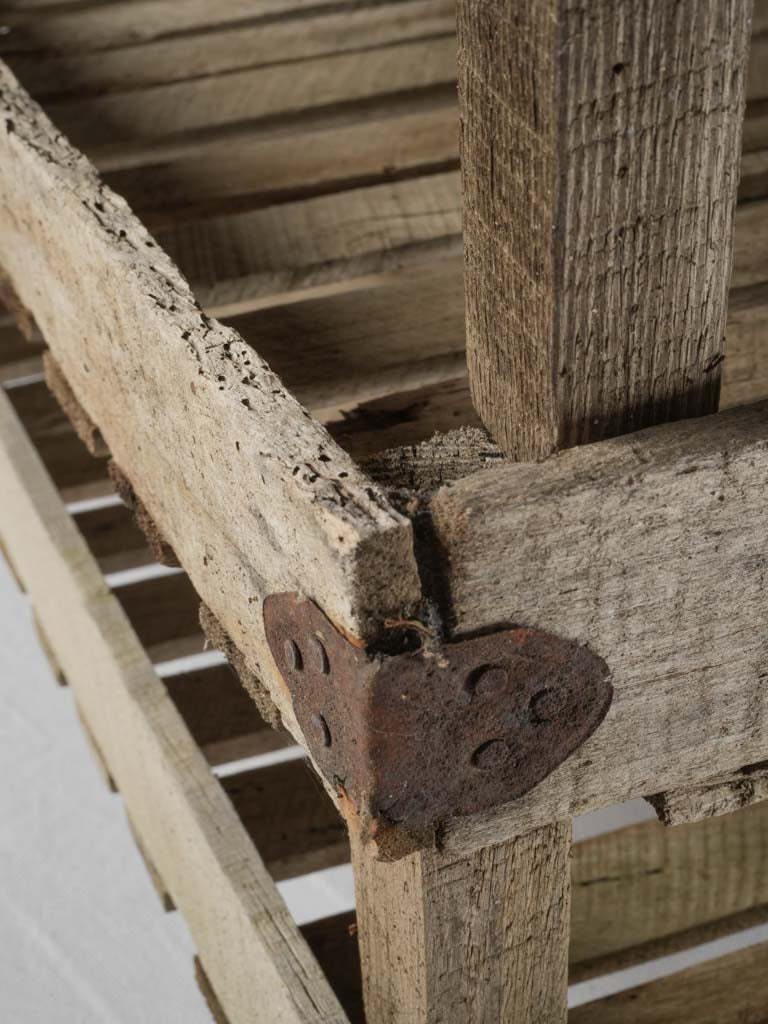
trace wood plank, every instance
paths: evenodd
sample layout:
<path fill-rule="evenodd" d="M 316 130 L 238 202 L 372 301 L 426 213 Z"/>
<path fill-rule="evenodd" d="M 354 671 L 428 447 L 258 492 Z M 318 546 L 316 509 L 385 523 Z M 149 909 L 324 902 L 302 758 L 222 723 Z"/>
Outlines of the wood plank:
<path fill-rule="evenodd" d="M 303 118 L 314 110 L 360 103 L 378 97 L 450 85 L 455 79 L 455 41 L 453 35 L 304 60 L 298 73 L 294 64 L 254 67 L 143 88 L 138 97 L 134 91 L 45 103 L 47 113 L 76 146 L 87 149 L 98 161 L 98 154 L 121 149 L 130 153 L 132 145 L 170 136 L 207 132 L 224 127 L 251 124 L 266 120 L 281 124 L 290 119 Z"/>
<path fill-rule="evenodd" d="M 349 862 L 350 854 L 346 826 L 316 777 L 303 761 L 295 760 L 224 777 L 221 783 L 274 880 L 278 881 Z"/>
<path fill-rule="evenodd" d="M 399 515 L 322 428 L 311 419 L 239 337 L 203 315 L 177 270 L 119 200 L 100 186 L 91 165 L 70 148 L 4 68 L 0 101 L 2 187 L 15 216 L 0 220 L 0 260 L 25 303 L 31 306 L 77 400 L 99 427 L 117 464 L 123 469 L 160 530 L 186 568 L 195 587 L 245 655 L 250 669 L 272 690 L 287 726 L 300 738 L 282 679 L 278 676 L 265 639 L 261 603 L 266 593 L 298 589 L 315 599 L 338 624 L 352 634 L 373 641 L 387 618 L 401 615 L 421 597 L 409 521 Z M 380 570 L 383 558 L 392 576 L 384 582 Z"/>
<path fill-rule="evenodd" d="M 301 932 L 318 961 L 347 1014 L 351 1024 L 365 1024 L 362 994 L 362 983 L 359 950 L 354 913 L 346 913 L 323 919 L 302 926 Z"/>
<path fill-rule="evenodd" d="M 459 1020 L 485 1024 L 566 1021 L 570 823 L 549 826 L 500 845 L 479 850 L 467 857 L 444 856 L 434 850 L 413 854 L 393 864 L 374 861 L 369 849 L 353 849 L 367 1024 L 420 1024 Z"/>
<path fill-rule="evenodd" d="M 517 459 L 541 458 L 561 448 L 716 409 L 719 388 L 744 96 L 744 72 L 749 43 L 751 3 L 690 0 L 668 7 L 617 0 L 589 10 L 555 0 L 534 6 L 465 0 L 459 4 L 459 55 L 464 187 L 469 371 L 476 406 L 496 441 Z M 529 201 L 518 201 L 523 187 Z"/>
<path fill-rule="evenodd" d="M 200 600 L 188 576 L 183 572 L 151 578 L 116 588 L 114 592 L 152 662 L 160 662 L 201 652 L 205 644 L 199 619 Z"/>
<path fill-rule="evenodd" d="M 647 797 L 665 826 L 698 821 L 715 816 L 726 815 L 768 798 L 768 762 L 759 762 L 704 780 L 699 784 L 657 794 Z"/>
<path fill-rule="evenodd" d="M 235 673 L 228 664 L 221 664 L 163 677 L 163 682 L 190 733 L 210 764 L 217 765 L 242 759 L 285 747 L 289 742 L 288 735 L 269 726 L 259 714 L 255 704 Z"/>
<path fill-rule="evenodd" d="M 0 43 L 0 56 L 10 53 L 62 51 L 85 52 L 115 48 L 166 37 L 232 25 L 261 24 L 280 17 L 297 19 L 318 6 L 318 0 L 218 0 L 214 8 L 208 0 L 187 0 L 181 5 L 175 0 L 136 0 L 136 2 L 99 5 L 41 18 L 36 10 L 8 11 L 3 20 L 11 30 Z M 350 10 L 363 5 L 357 0 L 341 0 L 341 4 Z"/>
<path fill-rule="evenodd" d="M 461 214 L 457 174 L 449 172 L 313 198 L 236 215 L 214 217 L 180 224 L 157 233 L 157 240 L 189 280 L 199 301 L 210 312 L 222 313 L 227 306 L 357 277 L 404 269 L 461 253 Z"/>
<path fill-rule="evenodd" d="M 350 293 L 283 305 L 228 319 L 224 322 L 237 331 L 287 384 L 293 394 L 307 407 L 314 410 L 374 400 L 384 396 L 448 381 L 465 372 L 463 293 L 459 260 L 438 260 L 393 281 L 382 281 L 378 286 Z"/>
<path fill-rule="evenodd" d="M 768 919 L 768 880 L 763 869 L 768 843 L 768 805 L 756 805 L 725 817 L 667 828 L 654 820 L 607 833 L 574 845 L 572 858 L 571 981 L 610 972 L 702 943 Z"/>
<path fill-rule="evenodd" d="M 569 1024 L 624 1024 L 628 1019 L 634 1024 L 675 1024 L 683 1020 L 692 1024 L 763 1024 L 768 996 L 768 944 L 760 944 L 717 959 L 707 961 L 670 976 L 573 1009 L 568 1016 Z"/>
<path fill-rule="evenodd" d="M 0 477 L 4 488 L 0 508 L 0 538 L 13 550 L 20 572 L 64 670 L 102 750 L 132 818 L 177 907 L 183 913 L 208 974 L 216 980 L 216 990 L 232 1024 L 282 1018 L 291 1024 L 344 1024 L 345 1017 L 241 825 L 151 667 L 115 598 L 110 594 L 96 564 L 69 516 L 4 394 L 0 393 Z M 270 991 L 269 1007 L 264 1004 L 263 991 Z"/>
<path fill-rule="evenodd" d="M 48 54 L 43 62 L 38 55 L 20 55 L 11 60 L 14 71 L 36 99 L 68 95 L 83 96 L 138 89 L 167 82 L 219 74 L 229 71 L 299 61 L 406 41 L 455 34 L 455 17 L 451 0 L 412 0 L 408 3 L 391 2 L 339 10 L 318 5 L 305 11 L 300 21 L 280 19 L 228 28 L 220 25 L 207 32 L 204 26 L 192 34 L 183 34 L 91 52 Z M 142 21 L 142 9 L 133 0 L 134 21 Z M 42 30 L 54 41 L 57 25 Z M 214 21 L 218 13 L 209 6 Z"/>
<path fill-rule="evenodd" d="M 443 612 L 454 636 L 506 622 L 529 624 L 585 644 L 606 658 L 613 675 L 614 701 L 605 721 L 586 743 L 530 794 L 490 815 L 445 824 L 444 849 L 454 851 L 500 839 L 552 819 L 650 793 L 697 783 L 716 773 L 765 759 L 768 748 L 768 728 L 761 712 L 766 643 L 762 624 L 766 614 L 762 549 L 767 516 L 761 494 L 768 477 L 768 459 L 764 439 L 768 408 L 763 402 L 697 420 L 664 426 L 564 453 L 540 465 L 508 465 L 478 473 L 441 490 L 430 504 L 435 541 L 451 572 L 442 582 Z"/>
<path fill-rule="evenodd" d="M 326 124 L 317 129 L 284 129 L 278 134 L 252 131 L 185 145 L 161 146 L 159 157 L 148 152 L 144 166 L 136 166 L 137 159 L 104 161 L 103 181 L 124 197 L 153 232 L 169 227 L 175 222 L 261 208 L 320 195 L 458 169 L 458 125 L 454 101 L 448 95 L 443 103 L 438 96 L 422 111 L 413 101 L 367 112 L 365 118 L 349 124 Z M 130 164 L 110 169 L 115 162 Z"/>
<path fill-rule="evenodd" d="M 121 503 L 83 512 L 74 516 L 74 521 L 97 561 L 102 572 L 106 574 L 151 564 L 154 560 L 143 533 L 136 524 L 133 514 Z"/>

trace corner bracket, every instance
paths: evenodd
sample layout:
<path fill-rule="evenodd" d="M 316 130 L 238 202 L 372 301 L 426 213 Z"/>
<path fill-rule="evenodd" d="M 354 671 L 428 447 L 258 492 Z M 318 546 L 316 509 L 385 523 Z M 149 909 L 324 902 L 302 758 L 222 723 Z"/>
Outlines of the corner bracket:
<path fill-rule="evenodd" d="M 264 602 L 265 629 L 272 655 L 291 692 L 295 714 L 316 764 L 358 817 L 364 834 L 371 838 L 392 827 L 417 833 L 437 827 L 441 821 L 507 803 L 530 791 L 585 742 L 605 717 L 613 696 L 607 663 L 588 648 L 536 629 L 512 628 L 448 644 L 430 640 L 400 654 L 370 653 L 339 632 L 314 603 L 293 593 L 271 595 Z"/>

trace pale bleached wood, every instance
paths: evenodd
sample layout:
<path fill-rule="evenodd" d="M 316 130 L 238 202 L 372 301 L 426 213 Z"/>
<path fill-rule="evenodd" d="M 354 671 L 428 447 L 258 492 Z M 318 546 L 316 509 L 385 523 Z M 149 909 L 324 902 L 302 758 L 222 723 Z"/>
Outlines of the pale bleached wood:
<path fill-rule="evenodd" d="M 19 571 L 146 848 L 175 903 L 183 913 L 208 974 L 216 979 L 216 989 L 231 1023 L 280 1020 L 286 1024 L 344 1024 L 345 1017 L 298 932 L 252 844 L 160 683 L 80 536 L 5 397 L 0 392 L 0 477 L 4 494 L 0 507 L 0 537 L 13 550 Z"/>
<path fill-rule="evenodd" d="M 455 31 L 455 15 L 451 0 L 412 0 L 408 3 L 392 2 L 341 10 L 315 5 L 307 10 L 298 23 L 293 19 L 278 19 L 255 24 L 241 24 L 231 28 L 216 26 L 213 31 L 205 31 L 205 26 L 195 33 L 170 36 L 89 53 L 53 53 L 41 61 L 38 55 L 11 57 L 12 67 L 27 89 L 37 98 L 71 94 L 82 96 L 147 87 L 159 83 L 217 74 L 249 67 L 291 62 L 422 38 L 452 35 Z M 134 21 L 143 21 L 141 6 L 133 4 Z M 223 5 L 207 6 L 214 21 Z M 46 30 L 48 37 L 55 38 L 56 24 Z M 184 15 L 177 7 L 177 18 Z"/>
<path fill-rule="evenodd" d="M 751 4 L 740 0 L 691 0 L 673 5 L 617 0 L 594 7 L 561 0 L 538 4 L 463 1 L 459 5 L 459 55 L 464 187 L 469 370 L 475 404 L 495 439 L 517 459 L 540 458 L 556 449 L 716 409 L 725 322 L 733 210 L 737 183 Z"/>
<path fill-rule="evenodd" d="M 298 733 L 284 684 L 278 676 L 265 639 L 261 603 L 267 593 L 297 589 L 314 598 L 343 629 L 372 640 L 387 618 L 400 615 L 421 596 L 409 522 L 398 514 L 322 428 L 310 418 L 239 336 L 203 315 L 180 274 L 117 197 L 101 186 L 90 164 L 69 147 L 5 68 L 0 81 L 0 162 L 6 205 L 0 219 L 0 260 L 25 303 L 31 306 L 77 400 L 99 427 L 110 451 L 188 572 L 201 598 L 214 610 L 256 674 L 273 689 L 287 725 Z"/>
<path fill-rule="evenodd" d="M 432 527 L 444 564 L 451 570 L 444 578 L 445 620 L 455 636 L 507 622 L 538 627 L 586 644 L 606 659 L 613 677 L 614 701 L 606 719 L 590 739 L 530 794 L 492 814 L 446 823 L 442 841 L 451 852 L 495 841 L 550 820 L 645 794 L 701 782 L 712 774 L 763 760 L 768 752 L 768 723 L 763 712 L 763 671 L 768 652 L 763 625 L 766 614 L 763 547 L 768 520 L 762 495 L 768 480 L 768 453 L 764 442 L 768 408 L 765 403 L 646 431 L 567 452 L 538 465 L 508 465 L 468 477 L 440 490 L 432 503 Z"/>
<path fill-rule="evenodd" d="M 669 829 L 652 820 L 574 844 L 572 860 L 571 960 L 571 980 L 605 973 L 704 942 L 768 918 L 768 881 L 764 868 L 768 844 L 768 805 L 750 807 L 736 814 Z"/>
<path fill-rule="evenodd" d="M 569 823 L 549 826 L 497 846 L 488 847 L 458 858 L 432 851 L 413 854 L 393 864 L 375 861 L 369 848 L 352 848 L 356 879 L 359 933 L 368 1024 L 436 1024 L 449 1021 L 494 1024 L 503 1021 L 552 1023 L 566 1020 L 567 954 L 570 893 L 569 878 L 570 827 Z"/>
<path fill-rule="evenodd" d="M 760 944 L 717 959 L 709 960 L 680 972 L 601 1000 L 585 1004 L 571 1011 L 568 1018 L 569 1024 L 661 1024 L 677 1024 L 684 1021 L 688 1024 L 764 1024 L 766 1006 L 768 1002 L 768 945 Z"/>

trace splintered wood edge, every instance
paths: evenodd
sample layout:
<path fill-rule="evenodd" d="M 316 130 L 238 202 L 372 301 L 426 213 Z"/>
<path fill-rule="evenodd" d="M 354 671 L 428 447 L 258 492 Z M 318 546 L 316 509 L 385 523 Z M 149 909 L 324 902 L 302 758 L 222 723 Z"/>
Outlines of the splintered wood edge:
<path fill-rule="evenodd" d="M 0 504 L 0 536 L 4 545 L 13 549 L 33 604 L 118 787 L 148 855 L 185 919 L 232 1024 L 248 1024 L 267 989 L 275 1011 L 289 1024 L 348 1024 L 345 1015 L 299 932 L 247 834 L 150 663 L 17 418 L 6 395 L 0 391 L 0 478 L 3 482 L 3 500 Z"/>

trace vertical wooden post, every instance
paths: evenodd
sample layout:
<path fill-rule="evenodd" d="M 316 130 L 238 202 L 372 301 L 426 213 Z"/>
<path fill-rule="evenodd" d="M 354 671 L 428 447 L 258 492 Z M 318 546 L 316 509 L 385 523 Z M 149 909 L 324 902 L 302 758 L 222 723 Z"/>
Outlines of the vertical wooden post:
<path fill-rule="evenodd" d="M 432 851 L 417 852 L 393 864 L 374 860 L 370 849 L 353 846 L 358 902 L 358 922 L 368 1024 L 521 1024 L 565 1022 L 566 1010 L 570 900 L 570 823 L 558 823 L 457 859 Z"/>
<path fill-rule="evenodd" d="M 521 460 L 542 458 L 554 450 L 717 409 L 731 257 L 732 218 L 737 186 L 751 7 L 749 0 L 523 0 L 458 0 L 469 368 L 475 404 L 490 433 L 511 456 Z"/>

